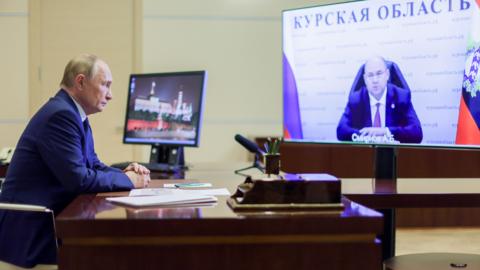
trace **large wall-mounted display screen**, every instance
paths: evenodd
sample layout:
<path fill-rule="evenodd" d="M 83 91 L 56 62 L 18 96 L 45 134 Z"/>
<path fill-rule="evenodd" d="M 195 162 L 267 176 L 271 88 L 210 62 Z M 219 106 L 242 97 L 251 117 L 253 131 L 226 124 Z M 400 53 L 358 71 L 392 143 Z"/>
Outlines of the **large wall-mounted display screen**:
<path fill-rule="evenodd" d="M 480 27 L 474 28 L 480 14 L 477 1 L 458 0 L 392 1 L 373 0 L 351 2 L 283 11 L 283 76 L 284 136 L 286 140 L 338 143 L 397 144 L 432 146 L 480 147 L 480 103 L 476 106 L 476 100 L 480 93 L 480 85 L 477 75 L 480 56 Z"/>

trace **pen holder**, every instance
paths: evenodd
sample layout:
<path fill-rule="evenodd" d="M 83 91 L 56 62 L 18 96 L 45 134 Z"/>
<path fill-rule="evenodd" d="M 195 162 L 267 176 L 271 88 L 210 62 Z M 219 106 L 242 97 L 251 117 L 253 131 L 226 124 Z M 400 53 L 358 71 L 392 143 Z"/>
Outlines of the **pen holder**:
<path fill-rule="evenodd" d="M 280 154 L 265 154 L 264 156 L 263 154 L 265 169 L 265 173 L 269 175 L 272 174 L 278 175 L 280 172 Z"/>

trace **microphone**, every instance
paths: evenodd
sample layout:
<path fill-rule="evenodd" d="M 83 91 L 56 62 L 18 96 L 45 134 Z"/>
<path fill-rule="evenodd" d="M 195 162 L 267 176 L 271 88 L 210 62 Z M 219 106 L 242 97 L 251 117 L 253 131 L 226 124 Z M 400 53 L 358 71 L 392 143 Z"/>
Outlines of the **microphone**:
<path fill-rule="evenodd" d="M 258 155 L 263 155 L 264 152 L 253 142 L 239 134 L 236 134 L 234 138 L 240 144 L 250 152 L 255 154 Z"/>
<path fill-rule="evenodd" d="M 241 173 L 241 172 L 252 168 L 256 168 L 263 172 L 264 172 L 264 168 L 260 162 L 261 158 L 264 153 L 255 143 L 246 138 L 239 134 L 236 134 L 234 138 L 240 144 L 250 152 L 256 155 L 253 163 L 254 164 L 248 167 L 236 170 L 235 171 L 236 174 L 241 174 L 239 175 L 248 176 L 245 174 Z"/>

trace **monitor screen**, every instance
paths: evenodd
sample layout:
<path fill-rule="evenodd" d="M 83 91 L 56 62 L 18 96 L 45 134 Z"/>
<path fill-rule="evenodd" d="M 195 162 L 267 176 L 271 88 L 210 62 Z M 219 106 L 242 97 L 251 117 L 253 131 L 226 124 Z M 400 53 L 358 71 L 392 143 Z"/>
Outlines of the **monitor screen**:
<path fill-rule="evenodd" d="M 132 74 L 130 78 L 123 143 L 181 146 L 198 146 L 199 142 L 202 119 L 202 112 L 206 81 L 206 71 L 193 71 L 191 72 L 181 72 L 146 74 Z"/>
<path fill-rule="evenodd" d="M 480 51 L 471 45 L 473 9 L 479 14 L 475 1 L 456 0 L 446 1 L 430 1 L 402 0 L 392 1 L 374 0 L 342 3 L 283 11 L 283 80 L 284 136 L 285 140 L 350 144 L 390 144 L 416 146 L 451 147 L 480 147 L 480 140 L 467 140 L 464 135 L 471 131 L 459 129 L 464 121 L 480 123 L 480 114 L 468 107 L 480 89 L 475 81 Z M 467 111 L 467 118 L 462 115 L 461 110 Z M 477 134 L 479 124 L 475 124 Z"/>

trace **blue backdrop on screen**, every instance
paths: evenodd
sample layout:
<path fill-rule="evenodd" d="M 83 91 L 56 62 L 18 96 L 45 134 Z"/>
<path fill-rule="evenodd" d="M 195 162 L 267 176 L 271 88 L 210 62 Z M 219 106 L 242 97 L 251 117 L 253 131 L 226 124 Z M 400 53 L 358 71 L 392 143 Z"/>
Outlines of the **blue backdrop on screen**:
<path fill-rule="evenodd" d="M 353 82 L 362 65 L 373 56 L 380 56 L 397 64 L 410 89 L 411 99 L 423 131 L 422 145 L 454 145 L 456 134 L 467 44 L 471 26 L 471 14 L 476 2 L 463 0 L 395 1 L 380 1 L 374 0 L 328 5 L 283 11 L 283 82 L 284 104 L 284 138 L 326 142 L 338 142 L 336 131 L 340 119 L 345 109 Z"/>

